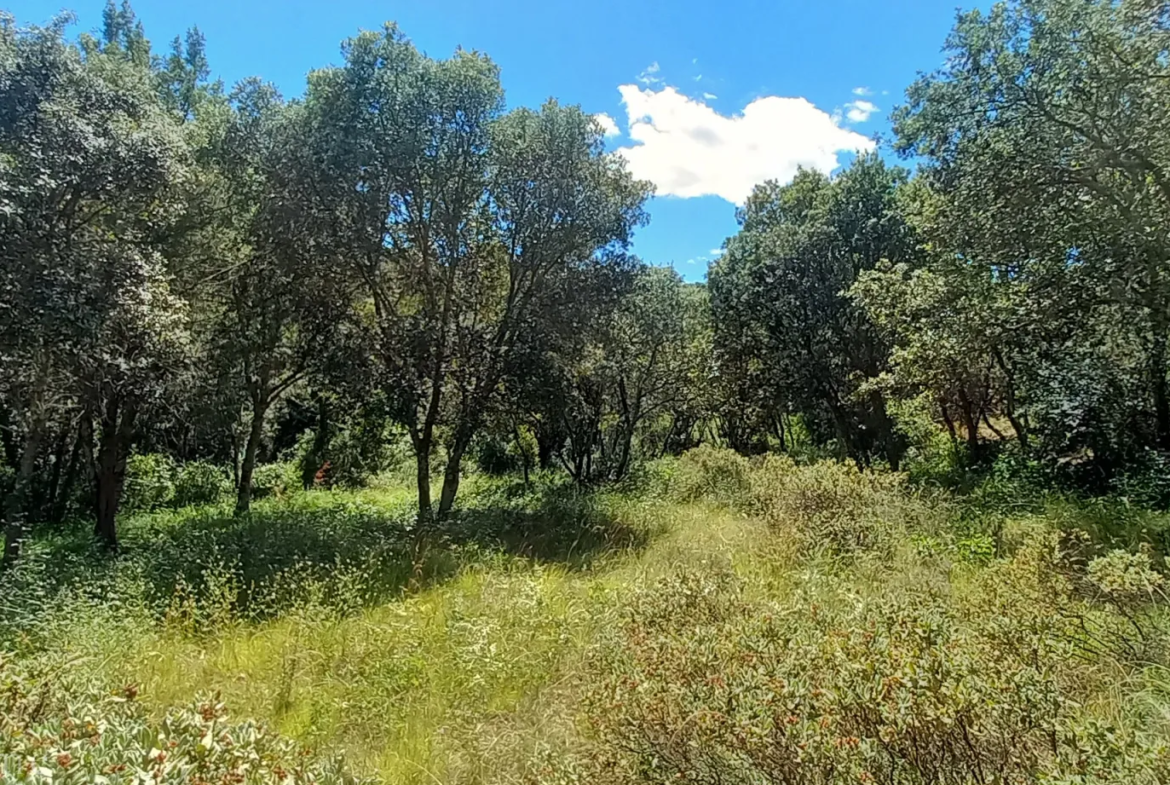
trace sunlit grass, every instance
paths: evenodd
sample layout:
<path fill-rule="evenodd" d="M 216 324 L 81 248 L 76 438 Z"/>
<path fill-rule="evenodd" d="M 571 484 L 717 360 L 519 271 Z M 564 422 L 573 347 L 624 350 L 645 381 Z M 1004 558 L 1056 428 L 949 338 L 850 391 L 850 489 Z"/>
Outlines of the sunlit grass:
<path fill-rule="evenodd" d="M 705 506 L 614 499 L 610 502 L 618 517 L 656 530 L 648 548 L 609 553 L 585 570 L 487 551 L 452 577 L 413 594 L 343 617 L 311 604 L 261 624 L 227 623 L 209 634 L 191 635 L 181 630 L 148 631 L 109 667 L 117 681 L 141 683 L 143 699 L 159 710 L 207 692 L 221 692 L 235 713 L 268 722 L 283 733 L 316 747 L 342 752 L 351 766 L 393 782 L 473 782 L 518 779 L 542 749 L 572 742 L 581 656 L 599 628 L 614 623 L 622 598 L 632 590 L 681 568 L 734 563 L 743 571 L 763 577 L 778 571 L 763 526 L 730 512 Z M 380 490 L 346 494 L 309 494 L 290 503 L 294 508 L 324 510 L 337 505 L 363 504 L 391 508 L 410 500 L 399 492 Z"/>
<path fill-rule="evenodd" d="M 421 579 L 412 581 L 415 535 L 411 528 L 413 497 L 408 488 L 390 486 L 351 492 L 315 492 L 259 501 L 251 517 L 236 519 L 225 509 L 197 509 L 138 516 L 125 526 L 129 554 L 116 563 L 90 560 L 77 546 L 51 538 L 33 544 L 30 553 L 70 554 L 68 563 L 32 558 L 30 586 L 73 586 L 57 573 L 83 577 L 60 598 L 39 589 L 20 599 L 42 617 L 14 636 L 29 653 L 52 648 L 95 682 L 111 686 L 140 684 L 140 698 L 156 716 L 208 693 L 219 693 L 234 716 L 253 718 L 318 751 L 342 754 L 350 769 L 390 783 L 538 782 L 542 765 L 590 755 L 582 701 L 599 676 L 589 663 L 599 641 L 622 625 L 634 599 L 682 574 L 735 577 L 743 602 L 784 609 L 794 620 L 822 610 L 847 616 L 855 607 L 899 597 L 935 597 L 957 608 L 985 589 L 986 560 L 969 560 L 936 525 L 949 519 L 943 509 L 908 535 L 901 520 L 890 519 L 892 546 L 847 553 L 813 550 L 785 524 L 705 501 L 673 502 L 669 493 L 576 493 L 568 486 L 531 487 L 480 479 L 468 484 L 463 515 L 429 542 Z M 1160 665 L 1138 669 L 1099 666 L 1085 711 L 1107 719 L 1140 713 L 1151 729 L 1170 729 L 1170 680 Z M 1009 545 L 1052 523 L 1040 514 L 1007 526 Z M 922 516 L 924 508 L 897 505 L 881 521 L 904 509 Z M 835 497 L 817 493 L 801 503 Z"/>

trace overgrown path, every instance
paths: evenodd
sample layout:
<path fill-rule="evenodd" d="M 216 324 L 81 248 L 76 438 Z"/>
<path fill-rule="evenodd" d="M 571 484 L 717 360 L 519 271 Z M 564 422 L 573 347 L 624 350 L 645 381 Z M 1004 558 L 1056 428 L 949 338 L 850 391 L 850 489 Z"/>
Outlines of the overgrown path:
<path fill-rule="evenodd" d="M 646 548 L 603 557 L 586 571 L 490 553 L 449 580 L 411 596 L 343 617 L 312 606 L 263 625 L 230 624 L 205 636 L 159 634 L 139 642 L 121 667 L 124 680 L 141 683 L 143 698 L 160 708 L 189 702 L 195 695 L 219 691 L 234 714 L 267 721 L 284 733 L 315 746 L 342 752 L 353 768 L 379 774 L 390 782 L 472 782 L 519 774 L 515 769 L 572 740 L 584 653 L 596 629 L 616 621 L 622 597 L 659 576 L 687 566 L 705 570 L 712 562 L 737 563 L 740 569 L 759 569 L 762 562 L 750 557 L 763 538 L 760 525 L 716 507 L 623 501 L 618 513 L 655 532 Z"/>

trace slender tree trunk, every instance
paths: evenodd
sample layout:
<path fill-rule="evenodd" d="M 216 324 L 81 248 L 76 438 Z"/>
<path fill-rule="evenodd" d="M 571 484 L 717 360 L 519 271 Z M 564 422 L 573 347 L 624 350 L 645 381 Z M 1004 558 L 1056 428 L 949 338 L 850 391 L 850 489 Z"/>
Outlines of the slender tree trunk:
<path fill-rule="evenodd" d="M 523 441 L 522 434 L 518 424 L 514 423 L 514 437 L 516 445 L 521 457 L 524 484 L 527 487 L 530 481 L 530 464 L 531 462 L 529 452 Z"/>
<path fill-rule="evenodd" d="M 873 400 L 874 409 L 878 423 L 881 446 L 891 470 L 898 471 L 900 467 L 900 463 L 905 454 L 907 447 L 905 438 L 898 431 L 895 423 L 890 415 L 886 406 L 884 396 L 879 393 L 875 393 Z"/>
<path fill-rule="evenodd" d="M 429 439 L 419 439 L 414 443 L 416 459 L 416 476 L 418 500 L 418 507 L 420 528 L 431 521 L 433 511 L 431 497 L 430 458 L 431 444 Z"/>
<path fill-rule="evenodd" d="M 47 489 L 44 489 L 37 499 L 36 508 L 41 516 L 47 518 L 51 517 L 53 507 L 59 490 L 66 461 L 66 451 L 69 445 L 69 433 L 67 427 L 62 427 L 54 444 L 52 455 L 52 465 Z"/>
<path fill-rule="evenodd" d="M 264 420 L 268 406 L 266 394 L 259 394 L 253 401 L 252 421 L 250 427 L 243 460 L 240 467 L 237 490 L 237 497 L 235 509 L 236 514 L 242 514 L 249 511 L 252 495 L 252 481 L 260 443 L 263 437 Z"/>
<path fill-rule="evenodd" d="M 950 414 L 949 408 L 945 402 L 940 402 L 939 406 L 942 418 L 949 434 L 952 446 L 957 442 L 957 433 L 954 421 Z"/>
<path fill-rule="evenodd" d="M 978 423 L 972 406 L 965 393 L 960 393 L 960 414 L 966 434 L 967 445 L 971 458 L 977 460 L 980 456 L 980 443 L 978 433 Z"/>
<path fill-rule="evenodd" d="M 1164 330 L 1158 330 L 1154 337 L 1154 343 L 1149 357 L 1152 394 L 1155 414 L 1158 446 L 1162 449 L 1170 451 L 1170 397 L 1167 390 L 1167 337 Z"/>
<path fill-rule="evenodd" d="M 12 428 L 12 416 L 8 406 L 0 405 L 0 444 L 3 448 L 5 463 L 10 466 L 19 465 L 22 449 L 14 435 Z"/>
<path fill-rule="evenodd" d="M 1001 441 L 1005 441 L 1006 439 L 1005 435 L 993 424 L 990 418 L 989 413 L 985 410 L 983 413 L 983 421 L 996 437 Z"/>
<path fill-rule="evenodd" d="M 83 439 L 88 439 L 89 459 L 92 460 L 92 420 L 87 410 L 83 414 L 79 423 L 60 487 L 52 499 L 52 507 L 50 513 L 50 521 L 55 524 L 60 523 L 64 518 L 68 508 L 69 501 L 72 495 L 80 465 L 83 459 Z"/>
<path fill-rule="evenodd" d="M 18 559 L 25 530 L 27 499 L 35 466 L 41 436 L 39 423 L 32 423 L 26 433 L 21 454 L 18 473 L 12 490 L 5 501 L 5 541 L 2 566 L 7 567 Z"/>
<path fill-rule="evenodd" d="M 126 462 L 132 437 L 137 407 L 129 402 L 122 405 L 117 396 L 111 396 L 102 418 L 102 432 L 99 444 L 97 479 L 97 516 L 94 533 L 111 550 L 116 551 L 118 547 L 116 519 L 125 477 Z"/>
<path fill-rule="evenodd" d="M 457 435 L 448 454 L 438 512 L 439 519 L 445 519 L 453 507 L 461 477 L 461 462 L 470 441 L 470 436 Z"/>
<path fill-rule="evenodd" d="M 541 469 L 547 469 L 551 467 L 557 451 L 561 445 L 559 444 L 553 429 L 536 427 L 535 430 L 538 452 L 538 464 Z"/>
<path fill-rule="evenodd" d="M 1014 376 L 1000 351 L 996 349 L 993 353 L 993 357 L 1006 379 L 1005 390 L 1005 414 L 1016 435 L 1020 448 L 1026 454 L 1030 449 L 1028 429 L 1025 422 L 1017 415 L 1017 403 L 1015 393 L 1015 385 Z"/>
<path fill-rule="evenodd" d="M 318 394 L 317 426 L 310 455 L 305 459 L 305 464 L 302 468 L 302 483 L 306 490 L 312 487 L 316 474 L 323 462 L 330 439 L 328 413 L 328 405 L 326 396 Z"/>

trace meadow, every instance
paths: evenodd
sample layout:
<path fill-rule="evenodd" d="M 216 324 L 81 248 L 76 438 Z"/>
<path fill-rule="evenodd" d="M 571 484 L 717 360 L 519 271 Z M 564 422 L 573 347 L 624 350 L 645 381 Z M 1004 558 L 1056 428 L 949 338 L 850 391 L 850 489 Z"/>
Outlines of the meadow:
<path fill-rule="evenodd" d="M 1168 622 L 1164 559 L 1170 518 L 1118 499 L 1086 500 L 989 479 L 966 494 L 830 461 L 802 465 L 782 456 L 750 461 L 727 451 L 706 447 L 648 466 L 620 486 L 586 492 L 558 477 L 469 477 L 466 505 L 442 527 L 416 531 L 409 490 L 388 483 L 372 489 L 273 493 L 242 517 L 218 503 L 140 512 L 126 522 L 123 554 L 112 560 L 66 529 L 37 531 L 20 565 L 4 576 L 0 630 L 1 771 L 3 781 L 380 782 L 400 783 L 535 782 L 1052 782 L 1159 783 L 1170 779 L 1170 673 L 1165 666 Z"/>

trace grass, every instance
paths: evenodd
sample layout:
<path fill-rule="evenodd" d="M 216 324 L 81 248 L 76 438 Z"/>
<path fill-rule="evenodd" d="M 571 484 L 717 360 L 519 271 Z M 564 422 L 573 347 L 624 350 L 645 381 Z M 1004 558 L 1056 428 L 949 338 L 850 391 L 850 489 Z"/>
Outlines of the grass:
<path fill-rule="evenodd" d="M 128 553 L 115 562 L 94 557 L 83 541 L 62 533 L 42 532 L 30 543 L 28 562 L 6 580 L 0 615 L 0 644 L 29 662 L 48 657 L 107 690 L 137 684 L 139 701 L 156 717 L 208 694 L 219 694 L 235 716 L 253 718 L 320 752 L 342 754 L 350 771 L 394 783 L 629 781 L 633 758 L 616 758 L 607 733 L 655 735 L 646 714 L 626 727 L 596 709 L 597 690 L 629 664 L 629 625 L 647 603 L 667 603 L 679 576 L 696 576 L 702 591 L 720 597 L 722 576 L 732 576 L 735 612 L 692 641 L 687 613 L 655 634 L 682 641 L 693 666 L 706 646 L 755 647 L 755 617 L 788 619 L 785 635 L 805 635 L 821 612 L 845 625 L 883 616 L 886 601 L 931 597 L 957 630 L 983 630 L 963 609 L 984 606 L 993 574 L 1012 562 L 969 547 L 970 527 L 951 501 L 827 469 L 811 475 L 788 465 L 749 469 L 737 463 L 743 485 L 734 493 L 626 491 L 583 495 L 555 482 L 526 490 L 516 482 L 472 482 L 457 519 L 429 536 L 421 569 L 407 489 L 319 492 L 261 501 L 252 515 L 238 519 L 218 507 L 138 515 L 124 525 Z M 1137 716 L 1152 732 L 1170 734 L 1170 679 L 1163 660 L 1135 663 L 1099 656 L 1090 666 L 1062 669 L 1060 678 L 1078 679 L 1086 713 L 1127 725 Z M 1072 510 L 1061 508 L 1005 524 L 1014 549 L 1033 532 L 1068 525 Z M 685 470 L 728 476 L 711 456 L 653 483 L 716 488 L 721 483 L 688 481 Z M 701 696 L 713 672 L 653 711 Z M 857 541 L 866 547 L 820 548 L 817 543 Z M 851 520 L 865 528 L 861 540 L 850 535 Z M 1100 513 L 1089 512 L 1087 527 L 1100 526 Z M 686 737 L 690 722 L 670 732 Z"/>
<path fill-rule="evenodd" d="M 712 560 L 749 562 L 749 545 L 763 530 L 733 513 L 696 506 L 656 506 L 652 514 L 662 517 L 668 531 L 643 550 L 614 553 L 587 569 L 500 555 L 466 567 L 451 579 L 409 597 L 339 618 L 304 610 L 260 626 L 238 625 L 201 639 L 178 635 L 150 636 L 118 666 L 117 680 L 142 682 L 144 696 L 160 707 L 183 703 L 208 689 L 229 696 L 236 712 L 268 721 L 283 733 L 320 747 L 344 751 L 351 766 L 393 782 L 484 782 L 520 776 L 545 745 L 569 744 L 574 734 L 576 683 L 583 653 L 600 628 L 612 623 L 625 593 L 685 566 L 701 569 Z M 647 514 L 633 503 L 619 513 L 636 519 Z"/>

